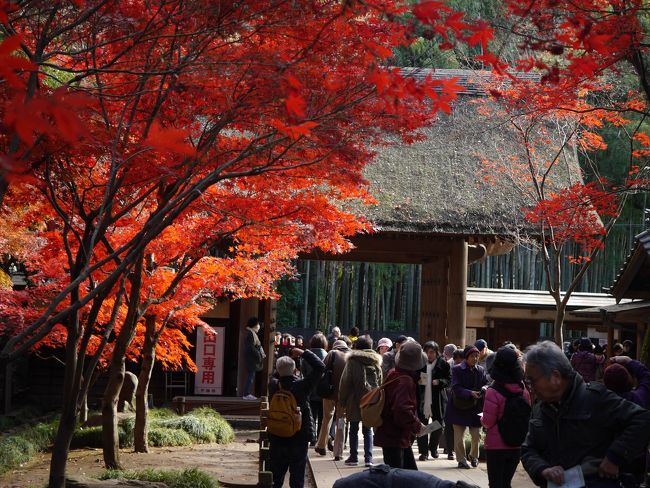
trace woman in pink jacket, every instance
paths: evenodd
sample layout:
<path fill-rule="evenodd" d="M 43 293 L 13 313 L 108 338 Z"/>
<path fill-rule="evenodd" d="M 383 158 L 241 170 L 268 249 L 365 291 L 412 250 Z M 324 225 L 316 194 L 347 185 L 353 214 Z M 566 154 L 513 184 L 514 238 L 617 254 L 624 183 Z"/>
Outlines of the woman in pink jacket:
<path fill-rule="evenodd" d="M 519 353 L 513 348 L 507 346 L 499 349 L 489 373 L 495 383 L 486 391 L 481 422 L 487 431 L 484 443 L 487 459 L 488 480 L 490 488 L 511 488 L 511 482 L 520 459 L 520 444 L 515 446 L 507 444 L 504 440 L 499 430 L 498 422 L 503 417 L 507 400 L 506 396 L 522 395 L 529 415 L 530 395 L 523 383 L 524 373 Z"/>

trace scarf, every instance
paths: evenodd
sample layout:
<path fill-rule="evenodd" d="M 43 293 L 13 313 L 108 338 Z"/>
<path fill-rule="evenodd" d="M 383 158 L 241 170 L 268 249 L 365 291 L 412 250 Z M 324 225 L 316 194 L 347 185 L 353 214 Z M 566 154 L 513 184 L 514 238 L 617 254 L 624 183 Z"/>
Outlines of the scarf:
<path fill-rule="evenodd" d="M 435 365 L 435 362 L 431 363 L 427 363 L 426 367 L 427 371 L 427 382 L 425 387 L 423 412 L 426 419 L 432 416 L 431 403 L 432 405 L 432 371 Z"/>

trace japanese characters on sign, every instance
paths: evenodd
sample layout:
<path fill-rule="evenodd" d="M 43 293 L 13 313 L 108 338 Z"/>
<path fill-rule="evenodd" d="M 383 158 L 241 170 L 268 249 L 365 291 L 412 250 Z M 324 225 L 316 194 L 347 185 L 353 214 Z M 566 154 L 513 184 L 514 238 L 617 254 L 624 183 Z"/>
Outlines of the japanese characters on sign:
<path fill-rule="evenodd" d="M 195 379 L 195 386 L 194 393 L 206 395 L 219 395 L 223 394 L 223 360 L 225 327 L 197 327 L 196 361 L 197 371 Z"/>

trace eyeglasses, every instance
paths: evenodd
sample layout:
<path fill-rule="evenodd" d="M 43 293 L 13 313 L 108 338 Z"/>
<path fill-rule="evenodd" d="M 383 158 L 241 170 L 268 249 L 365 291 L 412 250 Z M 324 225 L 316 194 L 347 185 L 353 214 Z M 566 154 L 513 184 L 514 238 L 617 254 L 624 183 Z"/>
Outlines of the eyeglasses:
<path fill-rule="evenodd" d="M 529 390 L 532 389 L 537 381 L 543 377 L 541 375 L 534 378 L 528 376 L 524 378 L 524 382 L 526 386 Z"/>

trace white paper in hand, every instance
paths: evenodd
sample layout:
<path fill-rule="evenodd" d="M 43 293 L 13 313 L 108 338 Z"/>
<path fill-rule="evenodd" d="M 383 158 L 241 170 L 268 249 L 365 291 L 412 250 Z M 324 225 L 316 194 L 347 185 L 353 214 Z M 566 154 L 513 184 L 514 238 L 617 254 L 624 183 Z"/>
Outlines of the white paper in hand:
<path fill-rule="evenodd" d="M 564 471 L 564 483 L 560 485 L 548 480 L 547 488 L 582 488 L 585 486 L 585 482 L 582 470 L 580 465 L 578 465 Z"/>
<path fill-rule="evenodd" d="M 418 437 L 431 434 L 433 432 L 442 428 L 442 426 L 439 421 L 435 420 L 430 423 L 426 425 L 424 429 L 422 429 L 418 435 Z"/>

